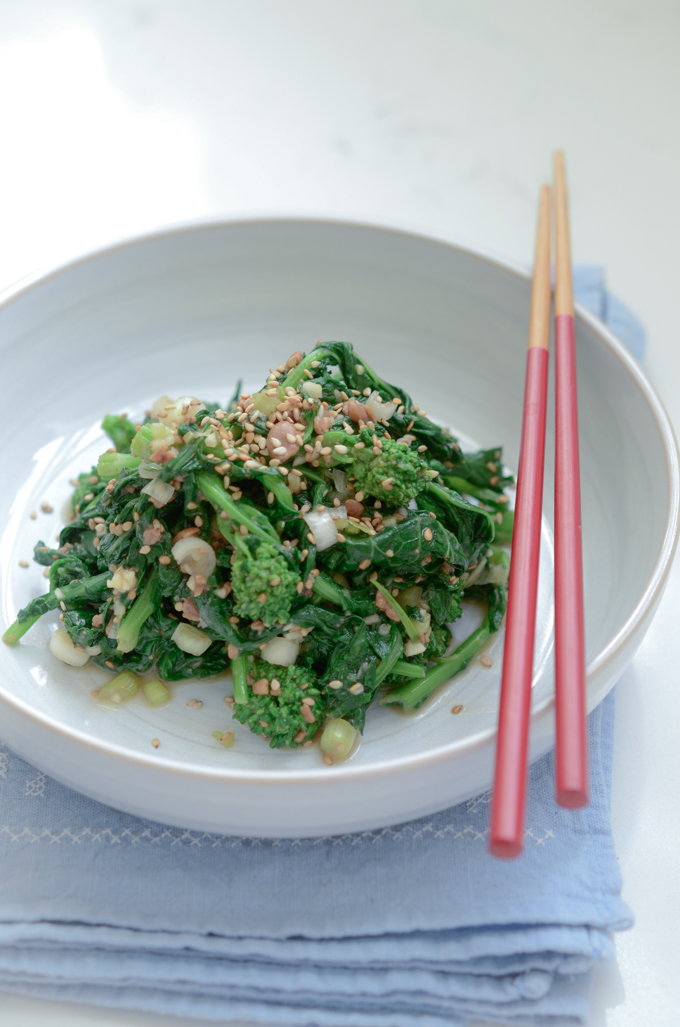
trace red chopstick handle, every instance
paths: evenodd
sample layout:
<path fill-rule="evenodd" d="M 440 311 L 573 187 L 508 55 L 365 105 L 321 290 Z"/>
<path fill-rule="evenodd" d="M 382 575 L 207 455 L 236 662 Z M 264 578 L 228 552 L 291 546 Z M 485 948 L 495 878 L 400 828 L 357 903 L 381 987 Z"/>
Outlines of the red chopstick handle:
<path fill-rule="evenodd" d="M 588 773 L 585 692 L 585 654 L 580 485 L 574 320 L 570 314 L 557 314 L 555 322 L 556 430 L 555 466 L 555 621 L 556 753 L 556 798 L 560 805 L 569 808 L 579 808 L 588 802 Z"/>
<path fill-rule="evenodd" d="M 548 350 L 539 345 L 528 349 L 524 406 L 509 584 L 495 773 L 492 802 L 489 847 L 492 854 L 504 858 L 514 858 L 523 848 L 528 738 L 535 631 L 543 485 L 548 367 Z"/>

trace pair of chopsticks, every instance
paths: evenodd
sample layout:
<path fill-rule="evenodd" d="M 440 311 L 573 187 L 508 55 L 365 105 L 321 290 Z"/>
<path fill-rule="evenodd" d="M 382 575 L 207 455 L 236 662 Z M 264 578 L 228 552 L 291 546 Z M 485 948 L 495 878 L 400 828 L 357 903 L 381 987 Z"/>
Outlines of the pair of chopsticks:
<path fill-rule="evenodd" d="M 551 300 L 551 227 L 549 186 L 541 187 L 530 317 L 523 419 L 509 587 L 496 759 L 489 843 L 492 854 L 513 859 L 523 848 L 528 748 L 542 508 Z M 579 808 L 588 802 L 585 706 L 585 665 L 579 456 L 572 281 L 567 196 L 563 154 L 557 153 L 554 160 L 555 312 L 555 580 L 556 800 L 562 807 Z"/>

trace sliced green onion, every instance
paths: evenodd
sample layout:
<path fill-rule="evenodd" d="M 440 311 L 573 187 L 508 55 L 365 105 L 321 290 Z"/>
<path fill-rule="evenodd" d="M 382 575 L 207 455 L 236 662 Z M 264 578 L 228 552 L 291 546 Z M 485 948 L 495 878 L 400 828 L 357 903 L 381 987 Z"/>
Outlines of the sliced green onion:
<path fill-rule="evenodd" d="M 119 705 L 127 701 L 135 695 L 141 686 L 138 677 L 133 673 L 129 671 L 123 671 L 108 682 L 100 689 L 96 698 L 98 703 L 108 702 Z"/>
<path fill-rule="evenodd" d="M 195 656 L 200 656 L 209 648 L 212 643 L 212 638 L 204 632 L 193 626 L 182 622 L 180 622 L 170 638 L 182 651 Z"/>
<path fill-rule="evenodd" d="M 231 666 L 234 688 L 234 699 L 235 703 L 243 704 L 249 702 L 249 694 L 247 682 L 248 668 L 247 654 L 245 653 L 231 660 Z"/>
<path fill-rule="evenodd" d="M 336 759 L 344 758 L 349 754 L 356 738 L 357 731 L 349 722 L 343 719 L 336 718 L 328 721 L 325 726 L 321 737 L 320 746 L 325 754 Z"/>
<path fill-rule="evenodd" d="M 170 691 L 158 680 L 156 679 L 151 681 L 145 682 L 142 686 L 145 695 L 147 699 L 153 706 L 157 706 L 165 702 L 170 699 L 171 695 Z"/>
<path fill-rule="evenodd" d="M 101 479 L 110 480 L 118 477 L 124 467 L 134 468 L 138 467 L 141 461 L 139 457 L 130 454 L 120 453 L 112 453 L 106 452 L 99 457 L 97 465 L 97 472 Z"/>

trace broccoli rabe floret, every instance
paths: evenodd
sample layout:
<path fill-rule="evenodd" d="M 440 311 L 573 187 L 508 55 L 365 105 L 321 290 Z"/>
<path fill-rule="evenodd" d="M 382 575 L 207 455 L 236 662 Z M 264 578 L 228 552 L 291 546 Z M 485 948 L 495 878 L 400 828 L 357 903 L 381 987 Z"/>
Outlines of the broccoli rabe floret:
<path fill-rule="evenodd" d="M 107 414 L 104 419 L 101 427 L 109 436 L 113 442 L 118 452 L 129 452 L 131 440 L 135 436 L 136 430 L 135 426 L 128 420 L 125 414 L 117 415 Z"/>
<path fill-rule="evenodd" d="M 239 550 L 232 566 L 231 581 L 236 601 L 235 613 L 243 618 L 260 619 L 268 627 L 277 624 L 284 624 L 289 618 L 291 604 L 296 594 L 296 585 L 301 579 L 290 567 L 284 556 L 272 545 L 261 541 L 250 556 Z"/>
<path fill-rule="evenodd" d="M 384 438 L 380 455 L 373 455 L 372 450 L 360 450 L 361 455 L 354 461 L 353 472 L 357 481 L 357 489 L 362 491 L 366 496 L 371 496 L 391 505 L 399 505 L 406 504 L 418 494 L 429 479 L 426 466 L 419 456 L 416 450 L 412 449 L 405 443 Z"/>
<path fill-rule="evenodd" d="M 325 719 L 325 700 L 316 684 L 316 676 L 308 669 L 295 666 L 281 667 L 270 664 L 263 660 L 257 660 L 248 665 L 248 671 L 255 679 L 255 683 L 239 690 L 239 696 L 245 694 L 246 702 L 236 701 L 232 713 L 239 722 L 248 726 L 251 731 L 267 738 L 271 748 L 296 747 L 315 734 Z"/>

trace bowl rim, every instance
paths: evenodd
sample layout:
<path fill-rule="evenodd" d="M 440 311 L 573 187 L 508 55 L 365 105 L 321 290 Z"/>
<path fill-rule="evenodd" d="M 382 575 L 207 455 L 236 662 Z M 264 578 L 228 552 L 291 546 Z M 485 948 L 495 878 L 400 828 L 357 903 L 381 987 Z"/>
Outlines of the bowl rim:
<path fill-rule="evenodd" d="M 200 217 L 126 236 L 90 250 L 48 268 L 32 272 L 0 291 L 0 312 L 33 289 L 94 260 L 138 245 L 204 230 L 267 225 L 313 226 L 381 232 L 458 251 L 508 272 L 530 284 L 532 274 L 525 266 L 485 248 L 449 235 L 382 219 L 370 221 L 352 217 L 267 212 Z M 640 628 L 648 612 L 661 597 L 678 543 L 680 520 L 680 467 L 677 441 L 664 405 L 636 359 L 608 327 L 582 305 L 574 303 L 574 316 L 596 333 L 622 365 L 642 393 L 658 427 L 664 450 L 669 486 L 663 539 L 648 581 L 623 626 L 586 667 L 586 681 L 611 665 L 627 639 Z M 93 736 L 55 720 L 8 692 L 0 681 L 0 699 L 40 729 L 46 729 L 76 745 L 126 764 L 134 763 L 147 770 L 184 777 L 254 785 L 304 785 L 328 780 L 328 768 L 247 770 L 217 766 L 213 767 L 138 752 Z M 341 764 L 335 767 L 334 780 L 373 778 L 422 769 L 425 765 L 455 758 L 487 744 L 498 733 L 495 725 L 426 751 L 399 758 L 384 759 L 368 766 Z M 554 705 L 554 692 L 531 705 L 532 722 Z"/>

